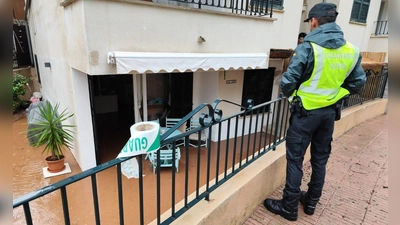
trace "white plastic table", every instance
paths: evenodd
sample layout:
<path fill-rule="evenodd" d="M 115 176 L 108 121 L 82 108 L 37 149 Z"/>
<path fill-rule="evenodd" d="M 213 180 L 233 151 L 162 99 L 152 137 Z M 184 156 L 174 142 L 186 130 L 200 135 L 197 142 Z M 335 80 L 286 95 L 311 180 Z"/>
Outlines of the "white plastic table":
<path fill-rule="evenodd" d="M 175 131 L 171 133 L 168 137 L 173 137 L 182 133 L 181 131 L 177 130 L 175 130 Z M 171 128 L 164 127 L 160 127 L 160 135 L 164 134 L 164 133 L 169 129 Z M 170 144 L 167 144 L 166 146 L 168 150 L 172 150 L 173 146 L 171 142 Z M 149 155 L 153 153 L 148 153 L 145 158 L 145 159 L 149 158 Z M 160 150 L 163 147 L 165 146 L 160 146 Z"/>

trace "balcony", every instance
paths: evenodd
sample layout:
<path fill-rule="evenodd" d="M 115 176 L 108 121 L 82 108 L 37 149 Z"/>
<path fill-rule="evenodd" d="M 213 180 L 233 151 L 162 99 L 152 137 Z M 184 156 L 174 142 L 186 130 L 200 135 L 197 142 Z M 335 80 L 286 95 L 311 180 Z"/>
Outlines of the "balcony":
<path fill-rule="evenodd" d="M 375 21 L 374 24 L 374 29 L 372 35 L 377 36 L 386 36 L 388 35 L 388 31 L 389 25 L 388 27 L 388 22 L 387 20 L 385 21 Z"/>
<path fill-rule="evenodd" d="M 236 14 L 240 14 L 254 16 L 268 16 L 272 18 L 274 8 L 278 8 L 282 6 L 282 0 L 153 0 L 153 2 L 157 4 L 161 4 L 177 6 L 191 8 L 206 9 L 204 10 L 218 11 Z"/>

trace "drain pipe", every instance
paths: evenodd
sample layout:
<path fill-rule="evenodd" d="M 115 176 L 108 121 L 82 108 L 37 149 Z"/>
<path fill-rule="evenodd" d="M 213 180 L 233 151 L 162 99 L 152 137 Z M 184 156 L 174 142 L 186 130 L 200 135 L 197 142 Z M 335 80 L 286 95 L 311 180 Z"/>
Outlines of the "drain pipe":
<path fill-rule="evenodd" d="M 30 63 L 32 67 L 34 64 L 32 48 L 31 44 L 31 40 L 29 27 L 28 18 L 27 16 L 31 5 L 31 0 L 27 0 L 26 2 L 25 9 L 25 20 L 26 24 L 25 26 L 27 37 L 28 44 L 30 55 Z"/>

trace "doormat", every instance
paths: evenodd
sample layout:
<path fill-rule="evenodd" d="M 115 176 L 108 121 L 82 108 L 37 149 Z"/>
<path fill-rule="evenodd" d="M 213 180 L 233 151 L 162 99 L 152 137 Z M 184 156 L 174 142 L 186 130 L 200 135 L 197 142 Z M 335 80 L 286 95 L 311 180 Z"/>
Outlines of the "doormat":
<path fill-rule="evenodd" d="M 56 173 L 52 173 L 47 170 L 48 167 L 44 167 L 42 168 L 43 172 L 44 178 L 47 178 L 60 175 L 68 173 L 72 172 L 71 171 L 71 169 L 68 163 L 64 163 L 65 167 L 65 169 L 61 171 Z"/>

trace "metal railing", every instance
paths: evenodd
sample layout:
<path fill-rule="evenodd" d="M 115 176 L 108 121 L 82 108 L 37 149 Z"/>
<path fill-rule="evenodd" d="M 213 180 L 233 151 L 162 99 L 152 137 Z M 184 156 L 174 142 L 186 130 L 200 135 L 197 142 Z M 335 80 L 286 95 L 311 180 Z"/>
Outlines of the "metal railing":
<path fill-rule="evenodd" d="M 374 24 L 374 33 L 372 33 L 376 36 L 384 35 L 388 35 L 388 31 L 389 25 L 388 27 L 388 22 L 387 20 L 385 21 L 375 21 Z"/>
<path fill-rule="evenodd" d="M 184 170 L 179 170 L 182 180 L 178 183 L 175 166 L 170 169 L 170 183 L 166 184 L 165 179 L 161 180 L 161 176 L 167 176 L 164 170 L 162 175 L 160 169 L 160 161 L 157 162 L 156 185 L 156 207 L 149 207 L 149 196 L 143 193 L 149 188 L 144 184 L 143 171 L 144 156 L 140 155 L 136 157 L 139 169 L 138 188 L 138 198 L 128 200 L 124 198 L 121 168 L 121 163 L 133 157 L 115 159 L 52 184 L 13 200 L 13 208 L 23 207 L 26 224 L 31 224 L 40 215 L 32 213 L 31 208 L 32 201 L 46 196 L 53 192 L 59 192 L 62 201 L 56 201 L 61 205 L 65 225 L 82 218 L 74 218 L 70 216 L 67 189 L 70 185 L 90 177 L 93 206 L 92 209 L 82 208 L 86 216 L 94 212 L 92 221 L 96 224 L 104 223 L 109 225 L 108 221 L 100 220 L 102 212 L 100 209 L 98 184 L 101 178 L 99 173 L 116 167 L 117 199 L 115 201 L 118 206 L 104 206 L 103 210 L 108 207 L 119 208 L 115 213 L 119 218 L 119 224 L 124 224 L 127 213 L 126 206 L 139 205 L 139 212 L 128 212 L 137 215 L 137 223 L 143 225 L 155 220 L 157 224 L 169 224 L 198 202 L 209 199 L 213 191 L 244 168 L 269 151 L 274 149 L 285 140 L 289 116 L 288 103 L 283 96 L 277 99 L 253 107 L 253 101 L 249 100 L 247 106 L 242 106 L 229 101 L 217 99 L 211 104 L 201 104 L 174 126 L 161 135 L 161 146 L 171 144 L 176 149 L 176 141 L 184 138 L 185 146 L 180 148 L 186 155 L 180 159 L 184 166 Z M 189 135 L 197 133 L 200 138 L 202 130 L 207 130 L 208 136 L 207 147 L 189 147 Z M 176 136 L 168 137 L 173 131 L 197 116 L 198 116 L 201 126 Z M 235 105 L 238 109 L 238 113 L 225 117 L 217 105 L 221 104 Z M 190 166 L 189 151 L 197 151 L 196 166 Z M 161 209 L 162 200 L 170 202 L 170 210 Z M 177 193 L 177 185 L 182 185 L 184 193 Z M 144 218 L 152 210 L 155 218 Z M 210 143 L 215 131 L 217 142 Z M 164 212 L 168 212 L 167 218 L 161 216 Z M 174 153 L 172 162 L 176 161 Z"/>
<path fill-rule="evenodd" d="M 366 71 L 367 79 L 365 84 L 362 88 L 359 94 L 352 94 L 347 98 L 344 100 L 343 105 L 343 109 L 356 105 L 359 105 L 366 101 L 372 100 L 376 98 L 382 98 L 384 97 L 385 89 L 387 88 L 387 84 L 388 74 L 387 67 L 383 67 L 383 68 L 380 74 L 371 69 L 367 69 Z"/>
<path fill-rule="evenodd" d="M 209 9 L 214 10 L 211 8 L 217 9 L 221 9 L 221 11 L 229 12 L 237 14 L 243 14 L 253 16 L 264 16 L 268 15 L 272 17 L 273 8 L 282 6 L 283 0 L 153 0 L 153 2 L 164 4 L 169 4 L 180 3 L 177 5 L 187 7 Z"/>
<path fill-rule="evenodd" d="M 13 69 L 15 69 L 25 67 L 32 66 L 33 61 L 31 58 L 31 50 L 29 37 L 28 32 L 28 25 L 26 21 L 22 20 L 13 19 Z"/>

